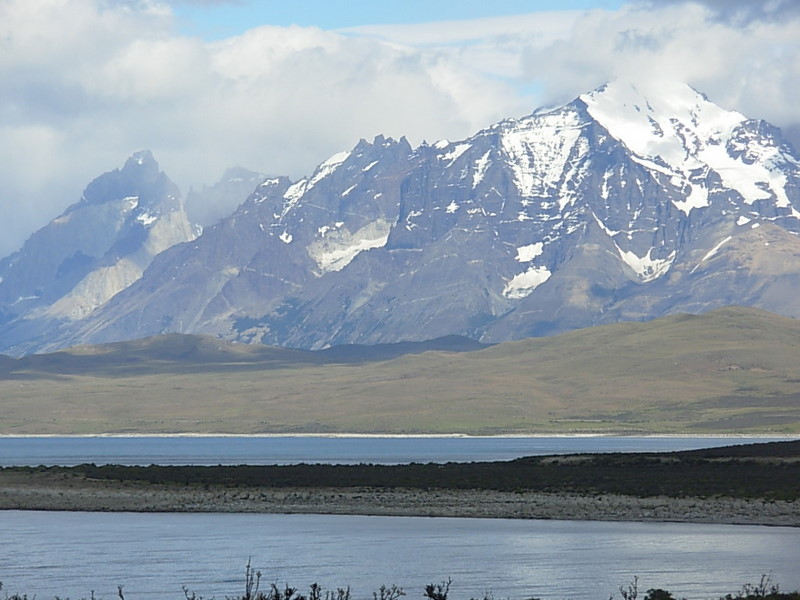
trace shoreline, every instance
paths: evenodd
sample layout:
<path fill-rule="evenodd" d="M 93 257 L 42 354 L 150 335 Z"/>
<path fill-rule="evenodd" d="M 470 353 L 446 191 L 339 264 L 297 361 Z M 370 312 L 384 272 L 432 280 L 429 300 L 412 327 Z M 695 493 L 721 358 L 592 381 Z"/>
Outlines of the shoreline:
<path fill-rule="evenodd" d="M 308 514 L 466 518 L 582 520 L 605 521 L 672 522 L 800 527 L 800 502 L 766 501 L 760 499 L 672 497 L 638 497 L 604 493 L 595 495 L 523 491 L 507 492 L 479 490 L 352 488 L 273 488 L 269 487 L 237 488 L 147 484 L 98 480 L 82 480 L 67 476 L 52 477 L 42 473 L 24 475 L 16 473 L 0 473 L 0 510 L 23 510 L 99 512 L 134 512 Z"/>
<path fill-rule="evenodd" d="M 249 434 L 227 433 L 184 433 L 105 433 L 71 434 L 0 434 L 0 439 L 37 439 L 70 438 L 80 439 L 87 438 L 322 438 L 367 439 L 488 439 L 587 438 L 606 438 L 610 437 L 631 438 L 663 438 L 672 439 L 695 438 L 733 439 L 757 439 L 794 440 L 800 439 L 800 433 L 790 434 L 756 433 L 615 433 L 606 432 L 590 433 L 551 433 L 509 434 L 480 435 L 463 433 L 435 434 L 347 433 L 263 433 Z"/>

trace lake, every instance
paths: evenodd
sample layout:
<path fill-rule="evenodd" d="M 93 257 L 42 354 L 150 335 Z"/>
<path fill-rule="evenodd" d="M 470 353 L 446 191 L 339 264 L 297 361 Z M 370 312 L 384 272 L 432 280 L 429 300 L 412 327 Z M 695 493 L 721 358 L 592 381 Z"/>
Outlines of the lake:
<path fill-rule="evenodd" d="M 117 585 L 123 585 L 126 600 L 183 600 L 182 585 L 205 598 L 223 598 L 243 593 L 244 568 L 250 556 L 254 567 L 263 571 L 262 585 L 287 583 L 304 591 L 315 581 L 327 589 L 351 585 L 354 599 L 370 599 L 381 584 L 402 586 L 410 598 L 421 598 L 424 585 L 452 577 L 451 600 L 466 600 L 490 593 L 497 599 L 523 600 L 535 596 L 544 599 L 606 600 L 638 575 L 642 592 L 655 587 L 671 590 L 676 598 L 715 599 L 767 574 L 786 591 L 800 588 L 800 529 L 742 526 L 663 523 L 624 523 L 299 515 L 206 514 L 64 513 L 0 511 L 0 576 L 5 592 L 35 594 L 38 600 L 55 597 L 88 598 L 93 590 L 98 598 L 116 599 Z"/>
<path fill-rule="evenodd" d="M 611 436 L 521 437 L 349 437 L 283 436 L 222 436 L 194 437 L 160 436 L 30 437 L 0 437 L 0 466 L 27 466 L 50 465 L 71 466 L 83 463 L 137 465 L 200 465 L 329 463 L 340 464 L 398 464 L 414 462 L 482 461 L 509 460 L 525 456 L 588 452 L 676 451 L 763 441 L 774 441 L 787 438 L 739 437 L 643 437 Z"/>
<path fill-rule="evenodd" d="M 207 599 L 242 594 L 246 560 L 264 573 L 263 583 L 288 583 L 304 592 L 313 581 L 328 589 L 351 585 L 354 600 L 369 599 L 381 584 L 402 586 L 410 598 L 421 598 L 424 585 L 452 578 L 451 600 L 482 598 L 488 592 L 498 599 L 606 599 L 638 575 L 642 592 L 654 587 L 669 589 L 678 598 L 715 599 L 769 574 L 786 590 L 800 589 L 800 528 L 654 523 L 623 523 L 294 515 L 216 514 L 53 513 L 32 511 L 0 511 L 0 576 L 4 593 L 23 593 L 42 599 L 95 597 L 115 600 L 118 585 L 123 585 L 126 600 L 184 600 L 182 586 Z M 505 460 L 530 455 L 587 452 L 668 451 L 775 440 L 784 438 L 580 437 L 475 438 L 217 437 L 0 437 L 0 465 L 70 465 L 88 462 L 127 464 L 200 464 L 385 463 Z"/>

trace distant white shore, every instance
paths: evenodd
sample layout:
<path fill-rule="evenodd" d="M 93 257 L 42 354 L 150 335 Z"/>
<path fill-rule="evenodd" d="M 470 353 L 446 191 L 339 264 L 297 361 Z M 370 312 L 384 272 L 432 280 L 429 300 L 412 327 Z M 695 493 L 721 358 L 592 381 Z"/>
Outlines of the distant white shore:
<path fill-rule="evenodd" d="M 789 440 L 800 439 L 800 434 L 744 433 L 699 433 L 695 434 L 663 433 L 630 434 L 624 433 L 545 433 L 480 435 L 456 433 L 444 434 L 395 434 L 373 433 L 270 433 L 248 434 L 224 433 L 184 433 L 104 433 L 82 434 L 0 434 L 0 438 L 118 438 L 328 438 L 383 439 L 454 439 L 458 438 L 479 439 L 590 438 L 607 438 L 611 437 L 680 439 L 707 438 L 730 439 L 782 439 Z"/>

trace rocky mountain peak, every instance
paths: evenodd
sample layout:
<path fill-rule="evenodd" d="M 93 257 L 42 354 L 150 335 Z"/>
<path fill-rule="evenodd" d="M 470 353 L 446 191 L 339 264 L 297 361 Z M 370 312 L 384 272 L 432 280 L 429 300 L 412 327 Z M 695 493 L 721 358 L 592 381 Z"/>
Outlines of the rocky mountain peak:
<path fill-rule="evenodd" d="M 98 177 L 88 184 L 81 198 L 81 203 L 98 204 L 115 201 L 121 198 L 136 198 L 144 204 L 151 204 L 161 202 L 166 198 L 178 199 L 181 195 L 178 189 L 160 169 L 158 164 L 150 151 L 142 151 L 134 154 L 127 159 L 122 169 L 114 169 Z"/>
<path fill-rule="evenodd" d="M 158 164 L 150 150 L 141 150 L 131 155 L 126 161 L 123 170 L 135 170 L 148 171 L 151 173 L 158 172 Z"/>
<path fill-rule="evenodd" d="M 454 334 L 490 342 L 546 334 L 621 320 L 640 320 L 682 311 L 698 312 L 738 302 L 800 317 L 800 259 L 800 162 L 777 128 L 720 107 L 686 84 L 613 82 L 561 106 L 502 121 L 460 141 L 442 140 L 412 148 L 407 140 L 378 136 L 325 159 L 310 175 L 294 182 L 282 177 L 264 178 L 238 208 L 189 244 L 174 246 L 157 257 L 139 280 L 59 331 L 55 344 L 97 343 L 169 332 L 208 333 L 234 340 L 316 349 L 338 344 L 416 341 Z"/>
<path fill-rule="evenodd" d="M 151 153 L 145 150 L 130 157 L 122 169 L 115 169 L 96 178 L 87 186 L 80 200 L 29 238 L 18 252 L 0 262 L 0 303 L 3 323 L 2 336 L 7 348 L 46 343 L 50 327 L 57 331 L 60 323 L 82 319 L 140 277 L 155 255 L 177 243 L 193 239 L 195 233 L 182 208 L 178 189 L 159 168 Z"/>

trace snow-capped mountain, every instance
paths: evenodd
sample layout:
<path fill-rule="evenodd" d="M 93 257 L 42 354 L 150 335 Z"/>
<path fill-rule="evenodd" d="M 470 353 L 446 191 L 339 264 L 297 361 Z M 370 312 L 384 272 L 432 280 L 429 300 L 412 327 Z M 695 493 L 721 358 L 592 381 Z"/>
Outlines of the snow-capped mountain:
<path fill-rule="evenodd" d="M 460 334 L 489 342 L 546 334 L 620 320 L 640 320 L 680 311 L 697 312 L 729 304 L 755 305 L 788 316 L 800 316 L 800 161 L 775 127 L 720 108 L 683 83 L 643 87 L 617 82 L 579 97 L 567 105 L 504 121 L 461 141 L 411 147 L 407 141 L 379 137 L 328 159 L 309 177 L 293 183 L 284 178 L 269 178 L 231 215 L 192 242 L 170 248 L 155 259 L 141 278 L 54 338 L 55 345 L 118 340 L 164 332 L 211 333 L 230 339 L 311 348 L 347 343 L 380 343 Z"/>
<path fill-rule="evenodd" d="M 123 168 L 102 175 L 88 185 L 79 201 L 30 237 L 19 251 L 0 261 L 0 339 L 5 350 L 15 353 L 48 345 L 62 327 L 85 318 L 115 295 L 138 279 L 155 256 L 176 243 L 194 239 L 196 232 L 189 223 L 182 208 L 177 187 L 161 172 L 150 152 L 138 152 L 128 159 Z"/>

